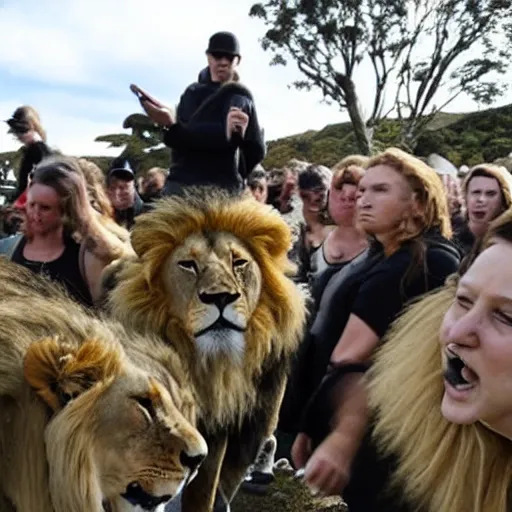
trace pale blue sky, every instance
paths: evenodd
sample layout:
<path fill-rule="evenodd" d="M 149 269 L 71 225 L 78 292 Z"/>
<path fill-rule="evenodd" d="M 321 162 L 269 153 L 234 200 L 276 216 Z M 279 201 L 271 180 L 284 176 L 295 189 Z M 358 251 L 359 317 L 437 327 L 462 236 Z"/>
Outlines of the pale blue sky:
<path fill-rule="evenodd" d="M 270 56 L 262 50 L 258 41 L 265 29 L 262 23 L 247 16 L 253 0 L 0 0 L 0 119 L 6 120 L 20 104 L 31 104 L 39 111 L 48 132 L 50 144 L 69 154 L 116 154 L 93 140 L 95 135 L 122 132 L 121 123 L 128 114 L 139 111 L 138 103 L 127 87 L 133 81 L 169 104 L 175 104 L 185 87 L 196 79 L 198 72 L 205 64 L 204 53 L 209 35 L 219 30 L 232 30 L 240 39 L 243 57 L 240 72 L 243 80 L 255 94 L 259 117 L 269 139 L 289 135 L 311 129 L 320 129 L 327 124 L 347 120 L 346 114 L 320 103 L 321 95 L 317 92 L 300 92 L 288 89 L 288 84 L 301 76 L 293 65 L 286 68 L 268 66 Z M 362 100 L 371 97 L 373 77 L 363 70 L 358 80 Z M 0 152 L 15 149 L 20 145 L 0 126 Z M 454 111 L 467 111 L 477 108 L 466 99 L 461 98 L 448 109 Z"/>

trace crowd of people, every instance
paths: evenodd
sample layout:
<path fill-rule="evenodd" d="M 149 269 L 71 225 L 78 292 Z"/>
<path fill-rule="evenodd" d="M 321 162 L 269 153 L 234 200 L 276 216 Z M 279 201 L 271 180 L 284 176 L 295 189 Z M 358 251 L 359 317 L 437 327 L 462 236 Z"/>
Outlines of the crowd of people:
<path fill-rule="evenodd" d="M 331 168 L 293 159 L 280 169 L 264 169 L 261 165 L 265 151 L 253 98 L 239 80 L 236 67 L 241 58 L 239 44 L 231 33 L 219 33 L 211 37 L 207 51 L 208 66 L 183 94 L 176 112 L 142 95 L 139 99 L 148 116 L 162 127 L 163 139 L 173 152 L 170 170 L 155 168 L 135 173 L 127 160 L 114 159 L 106 175 L 91 161 L 52 154 L 36 109 L 20 106 L 8 121 L 10 131 L 24 147 L 15 198 L 4 213 L 4 238 L 0 243 L 0 252 L 15 262 L 63 284 L 73 298 L 88 307 L 96 307 L 100 297 L 99 281 L 103 267 L 130 250 L 129 233 L 139 215 L 144 215 L 160 197 L 181 193 L 190 186 L 215 186 L 234 194 L 252 194 L 255 200 L 274 207 L 288 223 L 294 240 L 288 256 L 298 265 L 294 279 L 307 291 L 309 315 L 304 338 L 292 369 L 277 432 L 262 448 L 268 460 L 254 466 L 247 482 L 269 474 L 268 459 L 291 457 L 296 469 L 303 468 L 305 481 L 316 493 L 342 494 L 352 512 L 410 510 L 395 493 L 384 492 L 396 464 L 378 453 L 371 433 L 364 375 L 392 325 L 409 304 L 442 287 L 451 275 L 472 276 L 484 271 L 474 263 L 489 249 L 488 232 L 493 223 L 512 206 L 512 179 L 506 169 L 485 162 L 475 166 L 461 179 L 435 170 L 423 160 L 393 147 L 371 157 L 351 154 Z M 453 352 L 462 352 L 459 347 L 492 345 L 494 351 L 486 361 L 490 373 L 501 357 L 512 357 L 508 348 L 492 341 L 512 325 L 510 307 L 500 305 L 497 292 L 511 302 L 510 290 L 494 289 L 493 278 L 469 285 L 446 337 Z M 457 384 L 473 384 L 479 379 L 477 362 L 473 370 L 462 371 L 461 382 L 448 381 L 442 416 L 449 422 L 466 423 L 452 410 L 472 407 L 471 391 L 457 392 Z M 508 441 L 512 434 L 507 422 L 497 422 L 491 412 L 484 417 L 472 417 Z M 512 401 L 505 396 L 499 401 L 501 416 L 512 419 Z M 505 263 L 495 269 L 502 283 L 507 283 L 508 267 Z M 500 392 L 497 386 L 490 390 L 508 395 L 508 379 Z M 484 393 L 477 400 L 499 400 Z M 489 331 L 481 327 L 484 320 L 489 322 Z M 487 383 L 482 375 L 479 386 Z"/>

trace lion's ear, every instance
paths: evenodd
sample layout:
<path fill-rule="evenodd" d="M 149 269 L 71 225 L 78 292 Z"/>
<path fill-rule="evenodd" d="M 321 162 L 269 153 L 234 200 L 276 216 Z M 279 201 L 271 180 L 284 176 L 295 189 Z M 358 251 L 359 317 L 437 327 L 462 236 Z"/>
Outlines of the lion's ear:
<path fill-rule="evenodd" d="M 119 371 L 120 355 L 118 351 L 96 340 L 88 340 L 76 348 L 60 341 L 57 336 L 33 343 L 28 349 L 24 359 L 24 376 L 27 382 L 34 390 L 50 407 L 54 411 L 60 410 L 70 401 L 97 383 L 105 380 Z"/>

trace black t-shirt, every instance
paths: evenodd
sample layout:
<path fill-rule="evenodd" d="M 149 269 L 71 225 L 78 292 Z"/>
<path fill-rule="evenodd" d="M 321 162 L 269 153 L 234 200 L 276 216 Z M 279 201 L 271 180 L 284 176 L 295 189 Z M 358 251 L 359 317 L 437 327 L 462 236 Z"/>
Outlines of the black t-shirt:
<path fill-rule="evenodd" d="M 381 338 L 407 303 L 443 285 L 447 277 L 457 271 L 460 261 L 459 251 L 447 240 L 437 236 L 426 240 L 425 264 L 408 280 L 404 280 L 413 256 L 410 246 L 405 246 L 387 258 L 380 250 L 370 252 L 365 260 L 344 280 L 327 305 L 320 306 L 328 308 L 321 325 L 312 326 L 309 336 L 310 347 L 306 356 L 310 362 L 310 389 L 305 392 L 307 399 L 324 377 L 332 352 L 341 336 L 351 314 L 356 315 Z M 401 497 L 397 492 L 389 493 L 389 481 L 395 462 L 392 458 L 379 458 L 369 430 L 353 464 L 351 481 L 343 494 L 351 512 L 410 512 L 408 506 L 401 503 Z M 318 425 L 318 431 L 323 431 L 322 438 L 327 435 L 329 428 L 326 423 L 325 430 Z"/>
<path fill-rule="evenodd" d="M 93 305 L 92 298 L 87 284 L 82 276 L 79 263 L 80 251 L 80 245 L 69 237 L 65 237 L 65 249 L 61 256 L 54 260 L 49 262 L 41 262 L 28 260 L 24 257 L 23 252 L 27 240 L 23 236 L 13 253 L 11 260 L 29 269 L 34 272 L 45 276 L 51 280 L 61 284 L 67 291 L 71 298 L 88 307 Z"/>
<path fill-rule="evenodd" d="M 317 347 L 313 373 L 316 374 L 313 384 L 315 388 L 324 376 L 332 352 L 340 338 L 351 314 L 356 315 L 381 338 L 385 333 L 392 322 L 408 302 L 443 285 L 448 276 L 457 271 L 460 261 L 458 250 L 447 240 L 426 240 L 427 247 L 424 261 L 425 265 L 421 268 L 408 280 L 403 281 L 413 258 L 410 247 L 406 245 L 388 257 L 379 249 L 370 253 L 358 266 L 354 268 L 331 297 L 327 304 L 321 303 L 320 309 L 327 308 L 322 313 L 323 321 L 314 323 L 311 329 L 314 343 Z"/>
<path fill-rule="evenodd" d="M 333 351 L 343 332 L 351 314 L 356 315 L 381 338 L 406 304 L 422 295 L 443 285 L 447 277 L 457 271 L 460 261 L 459 253 L 453 244 L 435 233 L 425 239 L 426 249 L 424 263 L 410 280 L 402 284 L 404 276 L 408 270 L 413 257 L 410 245 L 406 245 L 387 258 L 380 247 L 375 246 L 359 256 L 333 276 L 326 287 L 314 320 L 311 325 L 299 350 L 290 379 L 280 420 L 280 428 L 286 431 L 295 431 L 306 404 L 324 377 Z"/>

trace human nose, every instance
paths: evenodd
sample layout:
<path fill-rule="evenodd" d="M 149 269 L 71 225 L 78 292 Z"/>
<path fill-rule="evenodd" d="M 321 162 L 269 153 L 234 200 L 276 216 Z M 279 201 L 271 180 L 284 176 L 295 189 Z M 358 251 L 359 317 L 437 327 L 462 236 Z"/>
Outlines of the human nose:
<path fill-rule="evenodd" d="M 368 209 L 370 206 L 369 199 L 366 193 L 362 192 L 357 196 L 356 201 L 356 205 L 358 209 Z"/>
<path fill-rule="evenodd" d="M 456 319 L 449 328 L 447 338 L 449 342 L 464 346 L 473 347 L 477 345 L 479 338 L 478 334 L 484 319 L 484 313 L 478 305 L 474 305 L 461 316 Z"/>

